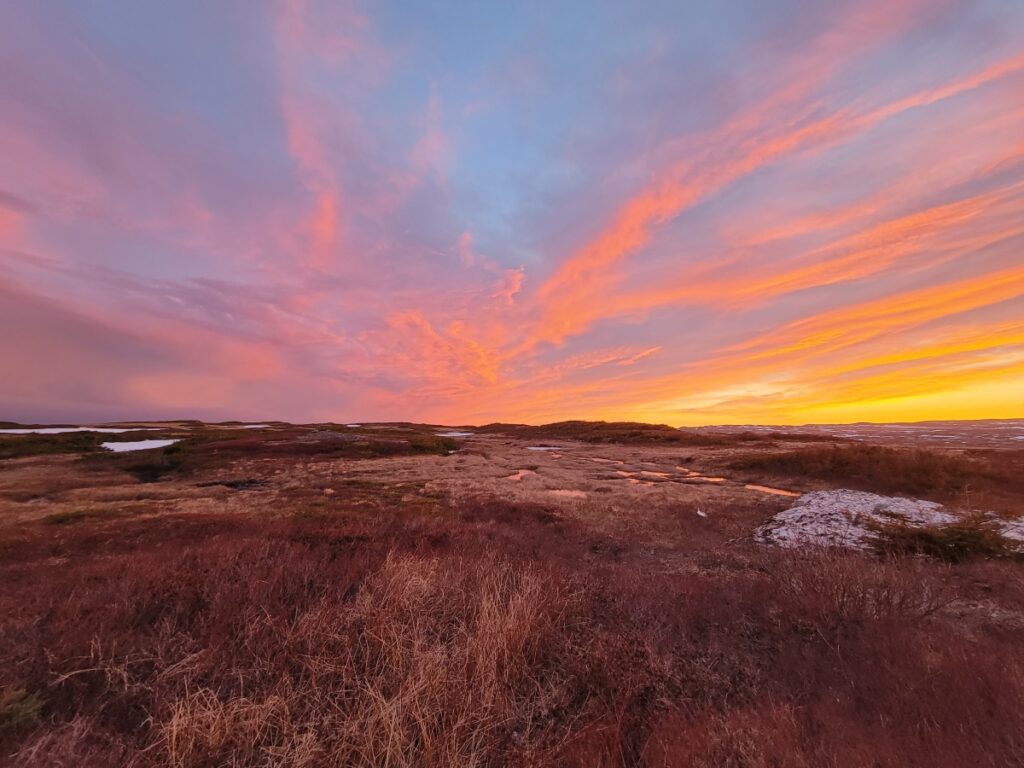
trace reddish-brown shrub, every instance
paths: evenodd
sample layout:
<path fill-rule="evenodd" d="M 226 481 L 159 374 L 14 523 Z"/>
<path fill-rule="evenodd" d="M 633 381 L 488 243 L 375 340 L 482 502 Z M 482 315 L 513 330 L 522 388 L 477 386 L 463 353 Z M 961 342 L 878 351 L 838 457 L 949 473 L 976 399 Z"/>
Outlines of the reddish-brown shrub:
<path fill-rule="evenodd" d="M 120 522 L 121 541 L 95 521 L 39 529 L 60 542 L 8 552 L 0 564 L 0 688 L 40 701 L 35 717 L 0 735 L 0 760 L 13 765 L 498 765 L 911 766 L 1012 766 L 1024 760 L 1024 656 L 1019 633 L 1006 629 L 1024 591 L 1005 591 L 1003 612 L 952 621 L 947 609 L 968 584 L 1019 580 L 1010 562 L 961 567 L 910 559 L 881 562 L 858 555 L 767 551 L 748 545 L 717 570 L 667 569 L 641 552 L 613 558 L 593 553 L 588 532 L 547 520 L 543 509 L 475 500 L 433 512 L 434 517 L 247 519 L 165 521 L 157 536 L 155 521 Z M 510 539 L 517 526 L 532 542 L 524 548 Z"/>

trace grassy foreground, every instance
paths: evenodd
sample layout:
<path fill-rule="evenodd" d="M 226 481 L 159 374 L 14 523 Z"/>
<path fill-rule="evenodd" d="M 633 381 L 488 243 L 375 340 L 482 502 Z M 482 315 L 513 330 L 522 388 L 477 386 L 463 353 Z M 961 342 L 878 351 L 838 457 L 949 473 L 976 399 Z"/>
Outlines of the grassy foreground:
<path fill-rule="evenodd" d="M 157 531 L 124 522 L 120 541 L 102 557 L 80 556 L 103 545 L 84 523 L 54 550 L 69 563 L 46 571 L 29 552 L 6 571 L 0 641 L 4 698 L 0 710 L 0 744 L 11 765 L 507 765 L 840 765 L 943 766 L 1019 764 L 1024 756 L 1024 662 L 1019 635 L 992 626 L 968 637 L 939 612 L 957 597 L 942 566 L 908 559 L 882 563 L 851 555 L 764 552 L 731 564 L 727 553 L 712 575 L 649 578 L 639 563 L 598 554 L 603 543 L 532 510 L 475 502 L 446 510 L 443 520 L 380 518 L 346 523 L 318 518 L 262 522 L 214 519 L 165 521 Z M 970 579 L 1010 582 L 1016 600 L 1023 586 L 1016 572 L 992 563 L 974 563 Z"/>
<path fill-rule="evenodd" d="M 961 538 L 897 540 L 882 554 L 779 550 L 754 544 L 749 532 L 787 500 L 686 485 L 631 485 L 600 462 L 577 459 L 594 483 L 614 487 L 612 502 L 560 500 L 542 489 L 528 502 L 524 480 L 486 479 L 498 492 L 440 491 L 433 478 L 446 471 L 459 482 L 500 462 L 540 461 L 537 479 L 568 472 L 570 458 L 539 457 L 501 437 L 448 457 L 447 443 L 392 434 L 376 448 L 315 432 L 296 436 L 297 455 L 285 454 L 280 432 L 194 442 L 173 470 L 142 483 L 127 459 L 95 456 L 16 459 L 0 471 L 41 478 L 37 496 L 23 482 L 11 515 L 47 507 L 57 475 L 68 485 L 58 512 L 0 526 L 0 764 L 16 766 L 515 766 L 954 767 L 1024 765 L 1024 570 L 1011 558 L 991 558 L 974 541 L 970 556 L 945 557 L 951 545 L 967 553 Z M 607 453 L 645 461 L 665 452 L 657 447 Z"/>

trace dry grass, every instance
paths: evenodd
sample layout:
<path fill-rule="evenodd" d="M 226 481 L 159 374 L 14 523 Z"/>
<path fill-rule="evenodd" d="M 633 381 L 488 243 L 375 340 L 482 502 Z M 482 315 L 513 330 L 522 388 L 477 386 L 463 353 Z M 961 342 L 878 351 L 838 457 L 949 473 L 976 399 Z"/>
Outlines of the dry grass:
<path fill-rule="evenodd" d="M 0 724 L 0 765 L 33 766 L 535 766 L 768 766 L 999 767 L 1024 763 L 1024 574 L 1012 559 L 938 559 L 774 550 L 755 545 L 749 533 L 783 501 L 719 488 L 709 504 L 690 486 L 666 485 L 604 504 L 597 492 L 586 503 L 559 506 L 547 494 L 517 497 L 495 478 L 445 490 L 422 473 L 495 471 L 477 456 L 378 459 L 367 463 L 274 454 L 275 433 L 208 437 L 228 444 L 151 487 L 120 478 L 145 512 L 104 517 L 63 498 L 65 515 L 0 526 Z M 52 458 L 54 471 L 89 476 L 83 461 Z M 583 457 L 579 477 L 604 484 L 606 471 Z M 637 461 L 672 453 L 655 447 L 622 449 Z M 545 461 L 542 471 L 554 475 L 573 459 Z M 404 424 L 379 439 L 403 440 Z M 32 498 L 20 506 L 56 503 Z"/>
<path fill-rule="evenodd" d="M 799 476 L 839 482 L 848 487 L 885 493 L 904 493 L 918 495 L 951 493 L 963 490 L 972 478 L 988 477 L 986 469 L 964 457 L 923 450 L 911 450 L 859 444 L 809 448 L 785 452 L 753 454 L 735 460 L 729 465 L 732 469 L 763 472 L 773 475 Z"/>
<path fill-rule="evenodd" d="M 189 520 L 142 538 L 128 538 L 120 549 L 95 558 L 89 520 L 65 530 L 76 538 L 57 553 L 68 562 L 57 570 L 25 548 L 6 557 L 0 594 L 0 686 L 33 703 L 34 716 L 0 735 L 0 754 L 16 765 L 446 766 L 453 765 L 953 766 L 1018 764 L 1024 755 L 1024 683 L 1020 637 L 993 627 L 969 638 L 942 615 L 958 588 L 945 566 L 914 560 L 880 562 L 854 555 L 785 553 L 753 549 L 704 575 L 653 574 L 645 561 L 595 556 L 589 534 L 563 527 L 557 537 L 540 511 L 475 499 L 427 526 L 418 519 L 209 521 L 203 533 Z M 494 535 L 496 523 L 535 541 L 529 547 Z M 1015 577 L 1005 569 L 986 578 L 998 583 Z"/>
<path fill-rule="evenodd" d="M 86 465 L 98 471 L 107 471 L 112 468 L 122 469 L 142 482 L 155 482 L 173 475 L 193 475 L 209 469 L 228 466 L 233 462 L 244 459 L 300 459 L 304 458 L 365 459 L 412 455 L 445 455 L 459 447 L 455 441 L 418 430 L 396 430 L 381 434 L 368 434 L 327 426 L 316 428 L 285 426 L 272 431 L 230 432 L 214 428 L 196 428 L 187 433 L 146 433 L 147 437 L 179 437 L 182 441 L 162 448 L 126 453 L 91 453 L 82 458 Z"/>
<path fill-rule="evenodd" d="M 512 724 L 530 733 L 529 704 L 544 699 L 544 681 L 532 677 L 541 649 L 550 641 L 560 619 L 549 607 L 561 604 L 561 595 L 547 591 L 542 575 L 534 569 L 514 570 L 499 563 L 495 567 L 405 556 L 388 558 L 348 605 L 320 599 L 290 626 L 278 628 L 284 648 L 292 648 L 298 669 L 257 695 L 224 697 L 211 688 L 195 688 L 172 706 L 169 718 L 155 733 L 155 759 L 177 767 L 228 763 L 247 765 L 310 765 L 327 759 L 343 765 L 480 765 L 501 748 Z"/>
<path fill-rule="evenodd" d="M 505 434 L 522 439 L 537 440 L 571 440 L 599 444 L 687 446 L 692 447 L 721 447 L 739 444 L 785 442 L 820 442 L 826 439 L 833 440 L 814 433 L 780 432 L 758 432 L 747 430 L 727 431 L 674 428 L 668 425 L 632 422 L 566 421 L 537 426 L 496 423 L 473 429 L 484 434 Z"/>
<path fill-rule="evenodd" d="M 950 562 L 962 562 L 976 557 L 1023 559 L 1016 547 L 1002 535 L 996 521 L 974 515 L 950 524 L 917 526 L 900 523 L 878 524 L 871 526 L 875 533 L 871 543 L 878 552 L 890 555 L 926 555 Z"/>
<path fill-rule="evenodd" d="M 482 433 L 499 433 L 530 440 L 574 440 L 591 443 L 626 444 L 634 445 L 659 444 L 686 446 L 711 446 L 728 444 L 729 440 L 719 435 L 713 435 L 692 430 L 681 430 L 670 426 L 629 422 L 567 421 L 538 426 L 507 424 L 489 424 L 477 429 Z"/>

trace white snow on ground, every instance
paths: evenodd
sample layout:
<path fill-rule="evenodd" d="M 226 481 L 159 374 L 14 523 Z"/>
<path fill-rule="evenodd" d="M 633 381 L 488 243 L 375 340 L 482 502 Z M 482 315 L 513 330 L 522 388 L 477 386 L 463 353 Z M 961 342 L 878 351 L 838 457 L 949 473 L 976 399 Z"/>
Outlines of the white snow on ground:
<path fill-rule="evenodd" d="M 1001 521 L 1001 533 L 1007 539 L 1024 544 L 1024 519 L 1017 519 L 1015 520 L 1005 520 Z"/>
<path fill-rule="evenodd" d="M 914 525 L 953 523 L 957 518 L 943 509 L 942 505 L 933 502 L 884 496 L 852 490 L 835 490 L 809 493 L 804 495 L 788 509 L 777 514 L 770 522 L 758 529 L 756 539 L 786 547 L 812 545 L 865 549 L 872 534 L 868 527 L 868 523 L 885 523 L 902 522 Z"/>
<path fill-rule="evenodd" d="M 452 430 L 454 431 L 439 432 L 435 433 L 437 436 L 453 438 L 466 437 L 472 436 L 476 433 L 464 431 L 460 431 Z"/>
<path fill-rule="evenodd" d="M 91 432 L 113 434 L 117 434 L 136 431 L 150 431 L 145 428 L 115 428 L 93 427 L 47 427 L 45 428 L 26 428 L 0 429 L 0 434 L 9 434 L 16 435 L 33 434 L 50 435 L 81 432 Z"/>
<path fill-rule="evenodd" d="M 562 450 L 561 448 L 554 446 L 528 446 L 526 450 L 546 452 L 558 451 Z"/>
<path fill-rule="evenodd" d="M 869 525 L 900 523 L 912 526 L 942 525 L 957 522 L 961 517 L 948 511 L 940 504 L 928 501 L 885 496 L 852 490 L 831 490 L 805 494 L 786 510 L 775 515 L 773 519 L 756 531 L 755 537 L 758 541 L 790 548 L 811 545 L 866 549 L 873 534 Z M 1006 539 L 1024 544 L 1024 519 L 1006 520 L 987 513 L 986 518 L 991 520 Z"/>
<path fill-rule="evenodd" d="M 144 450 L 165 447 L 180 441 L 175 439 L 154 439 L 149 440 L 122 442 L 105 442 L 101 444 L 103 448 L 116 452 L 126 452 Z"/>
<path fill-rule="evenodd" d="M 266 428 L 270 426 L 269 424 L 245 424 L 240 428 L 247 429 L 257 429 Z"/>

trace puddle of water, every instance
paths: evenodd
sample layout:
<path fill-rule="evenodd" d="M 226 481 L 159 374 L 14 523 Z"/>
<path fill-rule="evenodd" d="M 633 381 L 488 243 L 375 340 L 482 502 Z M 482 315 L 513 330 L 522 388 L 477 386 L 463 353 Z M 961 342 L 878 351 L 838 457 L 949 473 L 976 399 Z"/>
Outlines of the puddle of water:
<path fill-rule="evenodd" d="M 529 446 L 525 449 L 533 451 L 550 452 L 559 451 L 563 449 L 553 446 Z"/>
<path fill-rule="evenodd" d="M 165 447 L 180 441 L 176 439 L 155 439 L 149 440 L 123 442 L 103 442 L 101 446 L 114 452 L 127 452 L 152 449 Z"/>
<path fill-rule="evenodd" d="M 258 429 L 270 427 L 270 424 L 248 424 L 243 426 L 240 428 L 247 429 Z"/>
<path fill-rule="evenodd" d="M 580 490 L 567 490 L 560 489 L 556 490 L 549 490 L 548 493 L 554 496 L 564 498 L 583 499 L 587 499 L 587 493 Z"/>
<path fill-rule="evenodd" d="M 0 429 L 0 434 L 9 434 L 16 435 L 33 434 L 50 435 L 81 432 L 92 432 L 110 434 L 118 434 L 137 431 L 151 431 L 150 429 L 144 428 L 113 428 L 91 427 L 49 427 L 45 428 L 28 428 Z"/>
<path fill-rule="evenodd" d="M 790 497 L 798 497 L 802 495 L 801 493 L 754 484 L 748 484 L 744 486 L 748 490 L 758 491 L 769 494 Z"/>
<path fill-rule="evenodd" d="M 452 431 L 440 432 L 434 433 L 438 436 L 453 438 L 473 436 L 475 433 L 463 431 L 456 431 Z"/>
<path fill-rule="evenodd" d="M 348 428 L 359 428 L 363 426 L 362 424 L 345 424 L 344 426 Z"/>
<path fill-rule="evenodd" d="M 515 473 L 504 478 L 508 480 L 519 481 L 524 477 L 530 475 L 536 474 L 534 471 L 526 469 L 520 469 Z"/>

